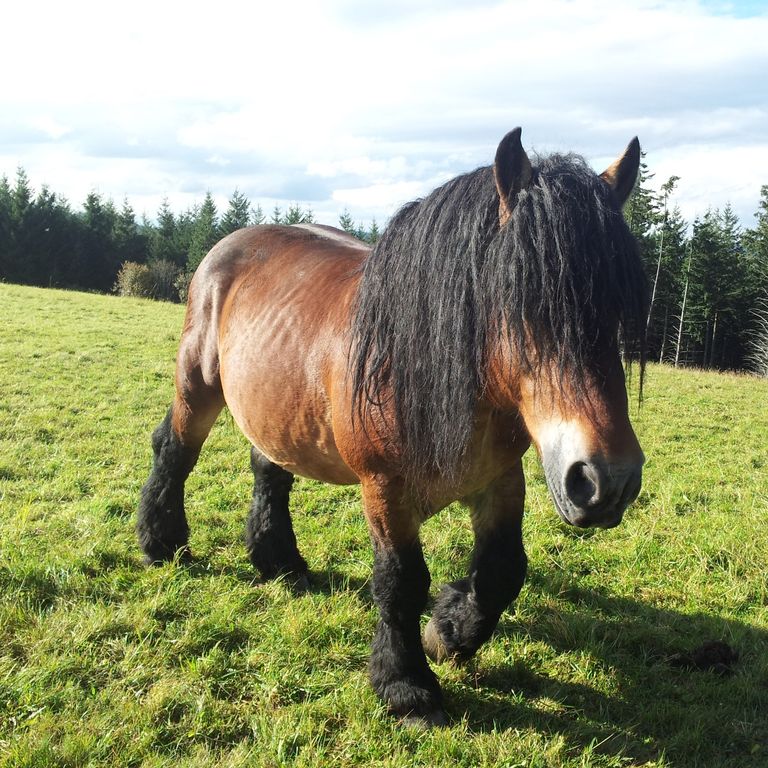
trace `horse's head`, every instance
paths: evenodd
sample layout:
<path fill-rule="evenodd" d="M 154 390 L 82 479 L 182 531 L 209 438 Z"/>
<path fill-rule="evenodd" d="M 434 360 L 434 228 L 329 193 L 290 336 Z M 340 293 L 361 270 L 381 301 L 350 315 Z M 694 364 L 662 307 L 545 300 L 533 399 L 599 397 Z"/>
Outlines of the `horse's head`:
<path fill-rule="evenodd" d="M 583 401 L 563 394 L 569 386 L 567 377 L 561 381 L 556 373 L 548 380 L 532 381 L 523 377 L 519 407 L 524 421 L 541 457 L 547 483 L 559 514 L 566 522 L 581 527 L 595 526 L 609 528 L 621 522 L 624 511 L 637 496 L 640 489 L 644 456 L 629 420 L 624 375 L 618 352 L 614 351 L 589 374 L 582 391 Z"/>
<path fill-rule="evenodd" d="M 547 483 L 561 517 L 572 525 L 610 527 L 617 525 L 640 489 L 644 456 L 630 422 L 620 342 L 627 352 L 641 352 L 641 381 L 647 286 L 636 247 L 620 212 L 633 187 L 640 159 L 639 143 L 633 139 L 625 153 L 599 177 L 573 157 L 551 157 L 534 169 L 521 145 L 519 128 L 503 139 L 496 156 L 494 174 L 499 195 L 500 242 L 496 250 L 513 264 L 508 283 L 495 366 L 507 380 L 501 389 L 504 400 L 518 410 L 543 462 Z"/>

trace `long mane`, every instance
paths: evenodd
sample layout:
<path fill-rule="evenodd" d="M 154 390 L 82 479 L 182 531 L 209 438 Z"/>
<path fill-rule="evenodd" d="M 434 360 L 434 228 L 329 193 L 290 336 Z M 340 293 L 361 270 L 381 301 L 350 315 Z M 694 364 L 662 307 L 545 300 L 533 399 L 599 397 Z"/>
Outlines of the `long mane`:
<path fill-rule="evenodd" d="M 613 191 L 576 155 L 554 155 L 538 160 L 531 185 L 520 193 L 507 225 L 499 227 L 497 194 L 491 167 L 484 167 L 449 181 L 422 200 L 408 204 L 394 216 L 364 264 L 353 324 L 353 345 L 350 360 L 356 416 L 374 408 L 390 414 L 400 440 L 404 473 L 413 478 L 435 473 L 454 477 L 463 462 L 472 431 L 477 405 L 487 383 L 487 356 L 491 334 L 501 334 L 526 372 L 534 378 L 554 369 L 568 377 L 570 391 L 576 396 L 584 393 L 589 365 L 601 348 L 614 343 L 617 328 L 625 349 L 639 354 L 642 380 L 647 283 L 636 244 L 624 220 Z"/>

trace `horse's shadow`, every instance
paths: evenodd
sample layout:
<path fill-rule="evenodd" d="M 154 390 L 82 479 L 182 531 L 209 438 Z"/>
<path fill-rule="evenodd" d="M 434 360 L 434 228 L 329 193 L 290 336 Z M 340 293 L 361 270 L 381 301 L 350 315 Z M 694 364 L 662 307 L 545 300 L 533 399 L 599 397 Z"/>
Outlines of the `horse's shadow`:
<path fill-rule="evenodd" d="M 560 654 L 577 651 L 599 661 L 601 669 L 610 676 L 609 695 L 586 683 L 567 682 L 533 672 L 522 662 L 495 665 L 477 663 L 471 685 L 455 685 L 448 698 L 451 714 L 466 718 L 471 731 L 479 732 L 530 729 L 549 736 L 560 735 L 569 749 L 577 753 L 587 750 L 640 764 L 664 757 L 669 765 L 733 766 L 766 765 L 768 745 L 768 676 L 765 659 L 768 655 L 768 632 L 741 622 L 700 613 L 686 614 L 576 586 L 563 591 L 561 584 L 547 575 L 531 575 L 528 587 L 568 601 L 572 609 L 563 620 L 570 631 L 548 634 L 545 627 L 538 627 L 535 619 L 522 621 L 509 614 L 499 624 L 498 634 L 542 641 Z M 709 640 L 724 641 L 740 653 L 731 674 L 674 665 L 680 655 Z"/>
<path fill-rule="evenodd" d="M 364 605 L 373 606 L 373 601 L 370 592 L 370 579 L 355 578 L 332 567 L 321 569 L 310 569 L 308 573 L 308 584 L 307 588 L 296 587 L 289 578 L 279 576 L 275 579 L 263 580 L 249 562 L 228 565 L 224 570 L 229 577 L 255 587 L 263 586 L 274 581 L 280 582 L 296 596 L 305 594 L 329 595 L 341 592 L 357 592 Z M 184 568 L 187 574 L 195 578 L 202 578 L 211 574 L 210 562 L 204 557 L 196 555 L 190 555 L 179 561 L 179 565 Z"/>

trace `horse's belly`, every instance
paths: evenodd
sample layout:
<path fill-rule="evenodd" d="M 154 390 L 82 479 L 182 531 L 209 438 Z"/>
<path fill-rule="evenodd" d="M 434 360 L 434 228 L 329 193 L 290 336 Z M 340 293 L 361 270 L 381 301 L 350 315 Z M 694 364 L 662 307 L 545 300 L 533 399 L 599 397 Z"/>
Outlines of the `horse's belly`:
<path fill-rule="evenodd" d="M 221 380 L 227 405 L 239 427 L 257 449 L 271 461 L 294 474 L 334 484 L 355 484 L 360 479 L 344 462 L 337 447 L 333 430 L 331 404 L 328 396 L 321 384 L 317 370 L 312 370 L 311 361 L 304 356 L 293 354 L 289 344 L 280 347 L 269 344 L 260 348 L 250 347 L 224 356 L 222 360 Z"/>
<path fill-rule="evenodd" d="M 268 437 L 247 434 L 249 438 L 256 448 L 271 461 L 296 475 L 334 484 L 359 484 L 359 478 L 343 461 L 333 440 L 324 440 L 324 436 L 304 443 L 294 443 L 291 450 L 286 450 L 286 445 L 272 443 Z"/>

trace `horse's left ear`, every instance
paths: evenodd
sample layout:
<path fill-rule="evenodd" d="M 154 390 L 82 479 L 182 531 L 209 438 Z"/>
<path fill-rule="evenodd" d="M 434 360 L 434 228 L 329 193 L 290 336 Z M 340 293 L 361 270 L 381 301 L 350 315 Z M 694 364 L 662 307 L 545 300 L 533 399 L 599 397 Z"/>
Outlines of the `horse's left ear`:
<path fill-rule="evenodd" d="M 501 141 L 497 150 L 493 169 L 496 186 L 499 196 L 499 219 L 502 227 L 508 220 L 515 205 L 518 194 L 530 184 L 532 173 L 532 167 L 527 155 L 521 144 L 521 128 L 517 127 L 506 135 Z"/>
<path fill-rule="evenodd" d="M 637 136 L 631 140 L 624 153 L 599 176 L 613 189 L 621 205 L 624 205 L 632 192 L 637 178 L 640 162 L 640 146 Z"/>

